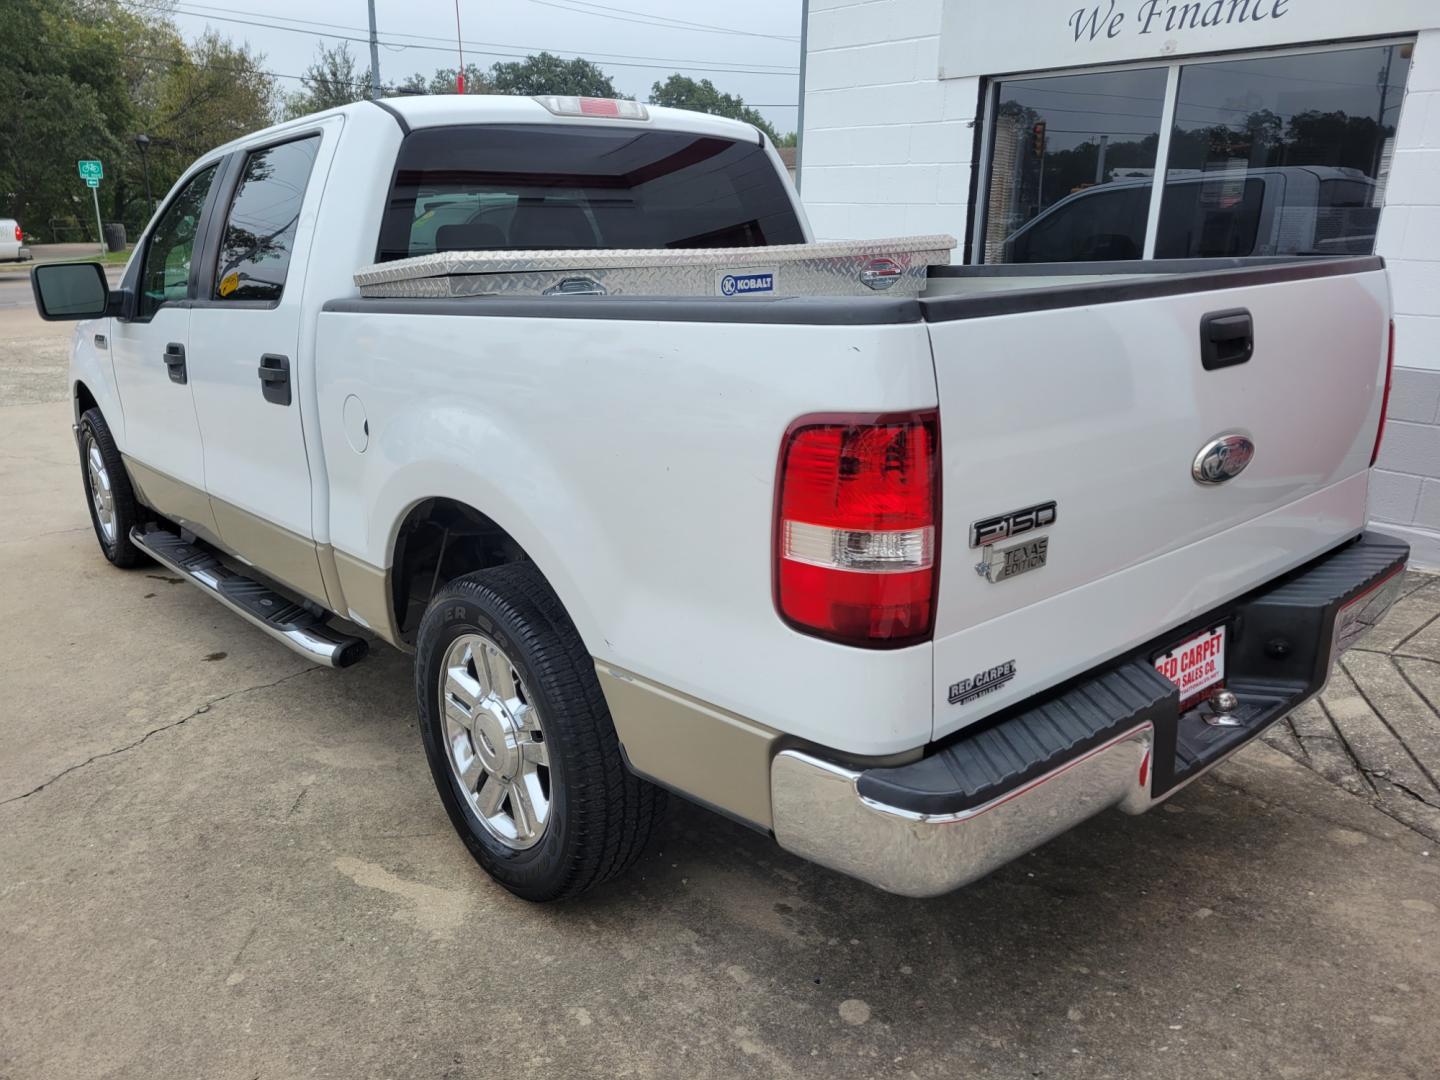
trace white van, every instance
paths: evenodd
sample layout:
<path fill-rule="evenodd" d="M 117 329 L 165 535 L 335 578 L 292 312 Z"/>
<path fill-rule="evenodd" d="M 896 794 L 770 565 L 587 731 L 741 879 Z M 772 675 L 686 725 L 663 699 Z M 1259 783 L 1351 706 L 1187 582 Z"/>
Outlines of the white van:
<path fill-rule="evenodd" d="M 30 249 L 25 246 L 23 233 L 17 221 L 13 219 L 0 217 L 0 261 L 25 261 L 31 258 Z"/>

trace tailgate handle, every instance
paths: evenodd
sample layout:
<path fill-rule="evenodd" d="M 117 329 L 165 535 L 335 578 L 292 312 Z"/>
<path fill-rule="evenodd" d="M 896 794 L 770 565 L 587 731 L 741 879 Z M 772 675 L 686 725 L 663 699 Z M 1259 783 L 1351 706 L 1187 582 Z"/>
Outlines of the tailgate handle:
<path fill-rule="evenodd" d="M 1243 308 L 1212 312 L 1202 317 L 1200 330 L 1202 364 L 1205 370 L 1213 370 L 1245 363 L 1253 357 L 1254 347 L 1253 319 L 1249 311 Z"/>

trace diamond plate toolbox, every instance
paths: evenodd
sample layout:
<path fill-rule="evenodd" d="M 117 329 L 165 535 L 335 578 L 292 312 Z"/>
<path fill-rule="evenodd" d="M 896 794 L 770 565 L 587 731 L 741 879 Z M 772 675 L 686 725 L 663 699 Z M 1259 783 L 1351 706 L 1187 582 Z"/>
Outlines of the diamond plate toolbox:
<path fill-rule="evenodd" d="M 638 296 L 714 296 L 740 301 L 756 298 L 823 296 L 917 296 L 924 289 L 929 265 L 948 265 L 956 240 L 947 234 L 862 241 L 840 241 L 763 247 L 688 249 L 602 249 L 446 252 L 372 265 L 353 275 L 363 297 L 433 298 L 486 295 L 552 295 L 599 294 Z"/>

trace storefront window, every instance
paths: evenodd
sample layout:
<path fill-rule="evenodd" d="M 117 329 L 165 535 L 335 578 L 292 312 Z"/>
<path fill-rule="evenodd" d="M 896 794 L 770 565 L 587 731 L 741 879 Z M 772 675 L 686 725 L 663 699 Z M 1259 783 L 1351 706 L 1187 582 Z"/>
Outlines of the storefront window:
<path fill-rule="evenodd" d="M 1412 46 L 1398 45 L 1303 54 L 1283 53 L 1251 60 L 1179 64 L 1174 121 L 1167 148 L 1166 181 L 1154 246 L 1155 258 L 1369 253 L 1373 248 Z M 1088 261 L 1142 258 L 1145 250 L 1168 68 L 1147 68 L 1120 72 L 1003 81 L 998 88 L 983 248 L 986 262 Z"/>
<path fill-rule="evenodd" d="M 992 160 L 984 255 L 987 262 L 1035 262 L 1140 258 L 1143 250 L 1150 188 L 1155 168 L 1167 76 L 1165 67 L 1121 72 L 1006 81 L 1000 84 L 997 113 L 992 131 Z"/>
<path fill-rule="evenodd" d="M 1371 253 L 1408 69 L 1408 47 L 1392 46 L 1186 66 L 1181 71 L 1156 258 Z"/>

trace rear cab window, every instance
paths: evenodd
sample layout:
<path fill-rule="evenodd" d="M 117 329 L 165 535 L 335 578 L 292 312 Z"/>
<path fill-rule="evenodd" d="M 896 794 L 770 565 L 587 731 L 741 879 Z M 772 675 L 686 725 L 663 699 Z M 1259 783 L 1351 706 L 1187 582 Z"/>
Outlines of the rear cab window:
<path fill-rule="evenodd" d="M 804 242 L 803 231 L 786 187 L 758 139 L 742 141 L 681 132 L 551 125 L 475 125 L 415 130 L 404 139 L 381 227 L 377 258 L 386 261 L 455 250 L 504 250 L 745 247 Z"/>

